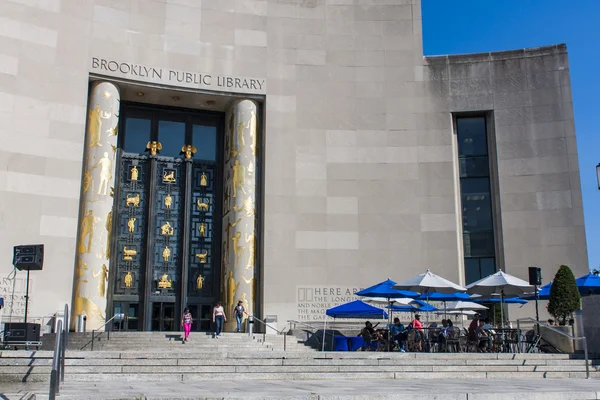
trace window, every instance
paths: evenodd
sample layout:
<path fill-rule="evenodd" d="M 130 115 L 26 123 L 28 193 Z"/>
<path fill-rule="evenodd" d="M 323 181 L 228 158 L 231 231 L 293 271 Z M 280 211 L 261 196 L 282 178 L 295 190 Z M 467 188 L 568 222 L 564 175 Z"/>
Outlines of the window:
<path fill-rule="evenodd" d="M 186 125 L 182 122 L 160 120 L 158 123 L 158 139 L 162 146 L 160 153 L 161 156 L 172 157 L 180 157 L 182 147 L 186 144 L 185 133 Z"/>
<path fill-rule="evenodd" d="M 212 126 L 193 125 L 192 130 L 192 144 L 197 148 L 197 152 L 195 158 L 202 160 L 215 161 L 216 159 L 216 127 Z"/>
<path fill-rule="evenodd" d="M 125 124 L 125 132 L 126 132 L 123 149 L 127 152 L 139 154 L 144 152 L 148 143 L 151 139 L 151 119 L 133 118 L 127 118 Z"/>
<path fill-rule="evenodd" d="M 467 285 L 495 272 L 495 242 L 492 197 L 492 192 L 490 182 L 490 174 L 486 118 L 482 117 L 460 117 L 456 118 L 461 198 L 461 210 L 465 264 L 465 277 Z"/>

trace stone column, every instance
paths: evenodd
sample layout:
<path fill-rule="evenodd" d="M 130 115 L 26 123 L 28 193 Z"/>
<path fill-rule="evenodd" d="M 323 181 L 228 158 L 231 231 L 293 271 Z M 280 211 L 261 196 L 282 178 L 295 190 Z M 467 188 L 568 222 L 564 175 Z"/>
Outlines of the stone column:
<path fill-rule="evenodd" d="M 110 82 L 97 82 L 92 85 L 89 94 L 83 156 L 83 169 L 80 200 L 79 220 L 71 312 L 72 329 L 76 324 L 77 315 L 83 314 L 87 316 L 87 331 L 98 328 L 104 324 L 106 317 L 106 302 L 110 261 L 113 200 L 120 98 L 118 88 Z"/>
<path fill-rule="evenodd" d="M 254 315 L 257 291 L 256 253 L 257 217 L 256 212 L 257 186 L 257 104 L 249 100 L 241 100 L 234 103 L 230 108 L 226 117 L 226 127 L 224 167 L 223 246 L 222 274 L 223 273 L 222 297 L 228 320 L 225 330 L 234 331 L 236 327 L 233 309 L 241 299 L 248 314 Z"/>

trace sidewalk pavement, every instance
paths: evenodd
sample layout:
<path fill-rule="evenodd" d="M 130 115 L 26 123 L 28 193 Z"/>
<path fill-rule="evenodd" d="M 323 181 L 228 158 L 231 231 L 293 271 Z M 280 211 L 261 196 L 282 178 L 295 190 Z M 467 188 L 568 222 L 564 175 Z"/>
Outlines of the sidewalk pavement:
<path fill-rule="evenodd" d="M 214 400 L 218 399 L 263 400 L 286 399 L 303 400 L 415 400 L 436 399 L 447 400 L 600 400 L 600 381 L 593 379 L 587 380 L 565 379 L 495 380 L 371 380 L 329 380 L 311 381 L 295 380 L 291 381 L 231 380 L 225 374 L 221 380 L 186 382 L 167 381 L 155 382 L 66 382 L 61 389 L 59 400 L 125 399 L 130 400 L 140 399 L 155 400 Z M 21 399 L 26 392 L 36 392 L 36 400 L 47 400 L 49 383 L 0 383 L 0 399 Z"/>

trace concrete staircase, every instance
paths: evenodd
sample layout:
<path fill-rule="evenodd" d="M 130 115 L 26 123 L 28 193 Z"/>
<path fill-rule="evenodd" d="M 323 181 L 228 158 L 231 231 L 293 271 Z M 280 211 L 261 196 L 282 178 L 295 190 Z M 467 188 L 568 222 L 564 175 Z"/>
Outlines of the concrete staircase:
<path fill-rule="evenodd" d="M 225 334 L 218 339 L 202 334 L 193 335 L 186 345 L 176 335 L 141 333 L 113 333 L 110 340 L 100 338 L 92 351 L 79 351 L 90 339 L 84 334 L 71 336 L 65 371 L 65 382 L 86 381 L 174 381 L 220 380 L 225 376 L 230 380 L 296 380 L 391 379 L 519 379 L 542 378 L 585 378 L 585 361 L 562 354 L 481 354 L 346 352 L 317 352 L 297 342 L 286 343 L 287 351 L 283 351 L 283 336 L 269 336 L 257 335 L 256 339 L 240 334 Z M 9 350 L 0 352 L 0 382 L 24 382 L 47 381 L 50 375 L 52 351 L 19 351 Z M 593 360 L 591 368 L 593 378 L 600 378 L 600 360 Z"/>

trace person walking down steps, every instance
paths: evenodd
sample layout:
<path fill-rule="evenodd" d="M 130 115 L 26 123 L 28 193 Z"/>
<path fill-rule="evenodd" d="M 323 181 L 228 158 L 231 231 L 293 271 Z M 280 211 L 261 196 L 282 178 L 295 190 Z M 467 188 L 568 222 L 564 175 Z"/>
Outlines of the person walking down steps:
<path fill-rule="evenodd" d="M 213 309 L 213 323 L 216 323 L 215 339 L 219 337 L 223 328 L 224 322 L 226 322 L 226 316 L 223 308 L 221 302 L 218 302 L 216 306 Z"/>
<path fill-rule="evenodd" d="M 243 301 L 239 300 L 237 305 L 234 310 L 237 326 L 237 331 L 238 333 L 242 331 L 242 324 L 243 316 L 244 314 L 248 315 L 243 305 Z"/>
<path fill-rule="evenodd" d="M 189 308 L 185 308 L 181 324 L 184 330 L 184 343 L 188 342 L 191 329 L 192 325 L 192 321 L 193 319 L 191 314 Z"/>

